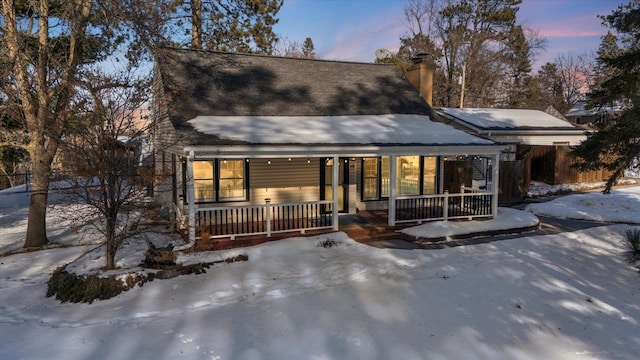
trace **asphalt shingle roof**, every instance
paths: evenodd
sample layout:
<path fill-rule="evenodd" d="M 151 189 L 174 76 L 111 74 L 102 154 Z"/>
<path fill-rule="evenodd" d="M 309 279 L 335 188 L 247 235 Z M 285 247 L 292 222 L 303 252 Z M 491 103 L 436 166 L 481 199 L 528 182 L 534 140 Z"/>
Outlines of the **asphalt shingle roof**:
<path fill-rule="evenodd" d="M 157 70 L 161 73 L 164 90 L 170 99 L 169 116 L 174 125 L 179 125 L 198 116 L 330 116 L 353 115 L 409 114 L 429 115 L 430 109 L 414 87 L 404 78 L 402 73 L 393 65 L 287 58 L 269 56 L 175 49 L 164 49 L 156 59 Z"/>
<path fill-rule="evenodd" d="M 395 65 L 303 59 L 195 50 L 163 49 L 156 57 L 156 71 L 166 97 L 167 115 L 185 145 L 280 144 L 419 144 L 423 145 L 446 144 L 490 144 L 492 143 L 430 120 L 431 109 Z"/>

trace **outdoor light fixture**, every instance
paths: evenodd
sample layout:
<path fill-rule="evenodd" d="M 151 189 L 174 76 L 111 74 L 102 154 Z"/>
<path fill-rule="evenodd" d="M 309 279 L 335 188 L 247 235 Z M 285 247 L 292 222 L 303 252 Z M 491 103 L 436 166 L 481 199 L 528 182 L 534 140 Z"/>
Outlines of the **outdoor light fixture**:
<path fill-rule="evenodd" d="M 290 158 L 289 156 L 288 161 L 291 162 L 292 160 L 291 156 Z"/>
<path fill-rule="evenodd" d="M 310 164 L 311 162 L 311 160 L 309 159 L 307 159 L 307 163 Z"/>
<path fill-rule="evenodd" d="M 268 165 L 271 165 L 271 161 L 270 158 L 267 162 Z"/>

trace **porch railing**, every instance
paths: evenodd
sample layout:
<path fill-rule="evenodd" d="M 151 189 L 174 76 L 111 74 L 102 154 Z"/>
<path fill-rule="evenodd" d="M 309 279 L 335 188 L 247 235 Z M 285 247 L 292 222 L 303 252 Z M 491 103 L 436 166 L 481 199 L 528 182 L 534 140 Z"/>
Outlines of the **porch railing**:
<path fill-rule="evenodd" d="M 210 238 L 229 237 L 234 238 L 241 235 L 265 235 L 270 236 L 274 233 L 290 232 L 297 231 L 303 233 L 307 230 L 312 230 L 332 228 L 332 200 L 306 202 L 272 204 L 268 201 L 262 205 L 235 206 L 203 208 L 197 208 L 195 214 L 195 220 L 196 238 Z"/>
<path fill-rule="evenodd" d="M 416 222 L 436 220 L 461 219 L 465 218 L 470 220 L 474 218 L 493 217 L 492 204 L 493 194 L 479 189 L 464 188 L 461 193 L 449 194 L 446 190 L 444 194 L 413 196 L 400 196 L 396 198 L 396 210 L 395 223 L 412 222 Z"/>

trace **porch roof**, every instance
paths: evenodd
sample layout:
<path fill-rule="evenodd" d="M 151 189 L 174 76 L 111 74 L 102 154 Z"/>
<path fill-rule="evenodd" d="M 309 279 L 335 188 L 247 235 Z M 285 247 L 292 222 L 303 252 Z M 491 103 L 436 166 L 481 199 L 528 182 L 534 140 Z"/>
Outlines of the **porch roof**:
<path fill-rule="evenodd" d="M 495 145 L 493 141 L 475 136 L 441 123 L 431 121 L 428 116 L 411 114 L 388 114 L 382 115 L 316 116 L 198 116 L 188 122 L 201 135 L 209 135 L 226 142 L 249 145 L 334 145 L 419 146 L 446 145 Z"/>

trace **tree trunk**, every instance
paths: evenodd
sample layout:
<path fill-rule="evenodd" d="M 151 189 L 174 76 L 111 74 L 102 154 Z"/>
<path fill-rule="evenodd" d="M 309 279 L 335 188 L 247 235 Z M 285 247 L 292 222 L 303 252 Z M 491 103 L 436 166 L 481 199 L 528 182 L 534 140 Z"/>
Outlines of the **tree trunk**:
<path fill-rule="evenodd" d="M 202 0 L 192 0 L 191 3 L 192 32 L 191 47 L 193 49 L 202 49 Z"/>
<path fill-rule="evenodd" d="M 111 217 L 112 216 L 107 215 L 106 222 L 105 234 L 106 238 L 106 266 L 105 270 L 115 270 L 115 257 L 117 249 L 115 235 L 116 237 L 116 219 Z"/>
<path fill-rule="evenodd" d="M 28 216 L 27 231 L 24 248 L 39 247 L 46 245 L 48 241 L 46 234 L 46 217 L 48 190 L 50 179 L 51 165 L 51 161 L 47 161 L 48 156 L 45 153 L 44 149 L 36 149 L 32 155 L 33 163 L 32 189 Z"/>

